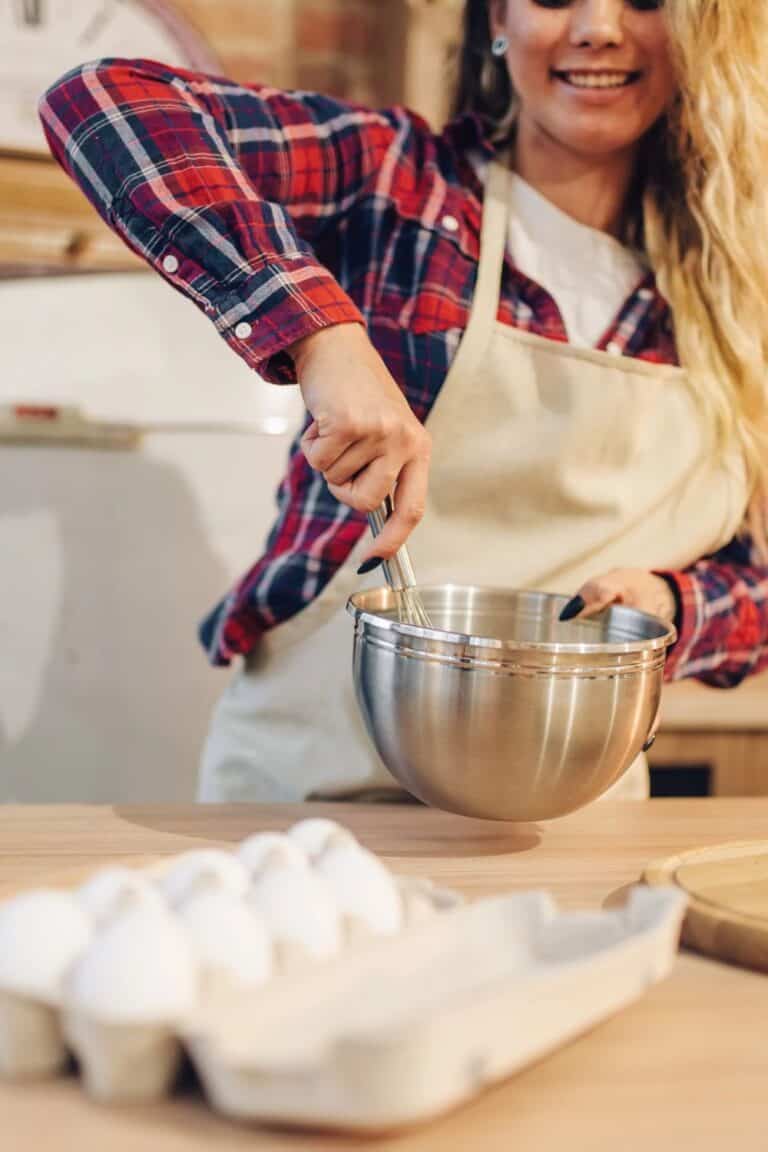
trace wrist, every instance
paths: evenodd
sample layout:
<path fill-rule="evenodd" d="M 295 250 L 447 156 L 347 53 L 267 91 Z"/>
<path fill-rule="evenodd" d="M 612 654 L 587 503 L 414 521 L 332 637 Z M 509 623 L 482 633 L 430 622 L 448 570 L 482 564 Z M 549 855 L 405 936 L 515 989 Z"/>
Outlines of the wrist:
<path fill-rule="evenodd" d="M 326 346 L 330 343 L 348 339 L 350 333 L 358 334 L 363 331 L 360 324 L 351 322 L 332 325 L 319 329 L 300 339 L 285 350 L 291 356 L 298 376 L 315 356 L 325 352 Z"/>

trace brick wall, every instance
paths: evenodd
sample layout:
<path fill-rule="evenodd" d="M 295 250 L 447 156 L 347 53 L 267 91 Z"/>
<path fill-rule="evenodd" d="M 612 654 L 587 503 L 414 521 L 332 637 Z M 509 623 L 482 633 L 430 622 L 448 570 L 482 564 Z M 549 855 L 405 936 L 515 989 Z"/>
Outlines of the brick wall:
<path fill-rule="evenodd" d="M 177 7 L 188 15 L 215 48 L 228 75 L 238 80 L 267 82 L 281 86 L 315 89 L 370 104 L 396 99 L 402 76 L 397 63 L 402 51 L 402 34 L 409 5 L 407 0 L 176 0 Z"/>
<path fill-rule="evenodd" d="M 370 0 L 298 0 L 296 7 L 296 51 L 297 81 L 301 87 L 329 92 L 363 103 L 383 103 L 397 98 L 400 74 L 397 49 L 403 22 L 403 6 L 395 0 L 383 3 Z"/>
<path fill-rule="evenodd" d="M 434 120 L 442 119 L 449 105 L 452 80 L 449 59 L 454 48 L 463 0 L 176 0 L 176 6 L 188 15 L 218 52 L 223 69 L 235 79 L 317 90 L 374 106 L 404 100 Z"/>

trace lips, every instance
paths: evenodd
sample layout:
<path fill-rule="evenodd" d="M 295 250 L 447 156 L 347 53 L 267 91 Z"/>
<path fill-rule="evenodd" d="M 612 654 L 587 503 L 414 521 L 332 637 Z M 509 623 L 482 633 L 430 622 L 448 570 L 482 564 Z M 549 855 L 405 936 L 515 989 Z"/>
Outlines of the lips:
<path fill-rule="evenodd" d="M 574 88 L 595 90 L 618 89 L 627 87 L 637 81 L 640 77 L 641 73 L 637 71 L 615 70 L 553 70 L 552 76 Z"/>

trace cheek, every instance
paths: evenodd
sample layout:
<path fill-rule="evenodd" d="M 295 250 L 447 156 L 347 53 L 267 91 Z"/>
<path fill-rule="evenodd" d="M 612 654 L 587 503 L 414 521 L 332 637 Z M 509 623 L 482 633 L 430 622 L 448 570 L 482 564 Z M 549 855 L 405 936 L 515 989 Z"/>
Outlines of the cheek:
<path fill-rule="evenodd" d="M 534 98 L 541 85 L 541 79 L 530 55 L 525 53 L 515 52 L 510 52 L 507 61 L 508 68 L 513 87 L 519 98 L 524 101 Z"/>
<path fill-rule="evenodd" d="M 659 28 L 654 34 L 646 38 L 644 43 L 641 37 L 638 37 L 644 57 L 652 62 L 652 76 L 654 97 L 659 106 L 659 112 L 669 106 L 674 98 L 678 86 L 672 61 L 667 33 L 663 28 Z"/>
<path fill-rule="evenodd" d="M 678 89 L 672 69 L 665 71 L 660 68 L 654 72 L 651 90 L 651 99 L 652 107 L 650 111 L 654 119 L 664 114 L 672 105 Z"/>
<path fill-rule="evenodd" d="M 568 28 L 572 15 L 568 7 L 548 8 L 539 6 L 529 0 L 506 0 L 506 17 L 502 22 L 511 47 L 508 56 L 510 71 L 532 80 L 538 76 L 540 80 L 548 79 L 549 68 L 560 44 L 568 39 Z"/>
<path fill-rule="evenodd" d="M 507 58 L 507 62 L 514 88 L 523 100 L 527 93 L 535 93 L 548 83 L 550 78 L 549 74 L 555 45 L 552 35 L 524 20 L 512 21 L 508 33 L 510 48 Z"/>
<path fill-rule="evenodd" d="M 568 45 L 570 23 L 573 16 L 568 2 L 560 7 L 544 7 L 527 0 L 506 0 L 505 12 L 501 12 L 510 46 L 507 61 L 513 85 L 522 101 L 541 99 L 551 85 L 550 70 Z"/>
<path fill-rule="evenodd" d="M 659 80 L 659 91 L 662 104 L 664 108 L 669 107 L 672 103 L 678 91 L 678 83 L 674 68 L 671 60 L 668 56 L 660 69 Z"/>

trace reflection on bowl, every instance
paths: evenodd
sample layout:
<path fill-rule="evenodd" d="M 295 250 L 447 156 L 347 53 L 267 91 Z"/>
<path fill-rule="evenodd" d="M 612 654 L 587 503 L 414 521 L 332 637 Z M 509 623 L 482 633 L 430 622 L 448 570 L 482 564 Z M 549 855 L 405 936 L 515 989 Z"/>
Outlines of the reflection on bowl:
<path fill-rule="evenodd" d="M 387 768 L 406 789 L 429 804 L 463 815 L 522 821 L 559 817 L 593 801 L 617 781 L 641 752 L 653 730 L 658 711 L 666 650 L 676 639 L 675 630 L 657 618 L 617 605 L 592 618 L 560 622 L 557 616 L 569 598 L 543 593 L 443 585 L 418 589 L 434 628 L 424 629 L 398 623 L 396 599 L 389 588 L 380 588 L 354 594 L 346 607 L 355 620 L 353 667 L 357 700 L 372 741 Z"/>

